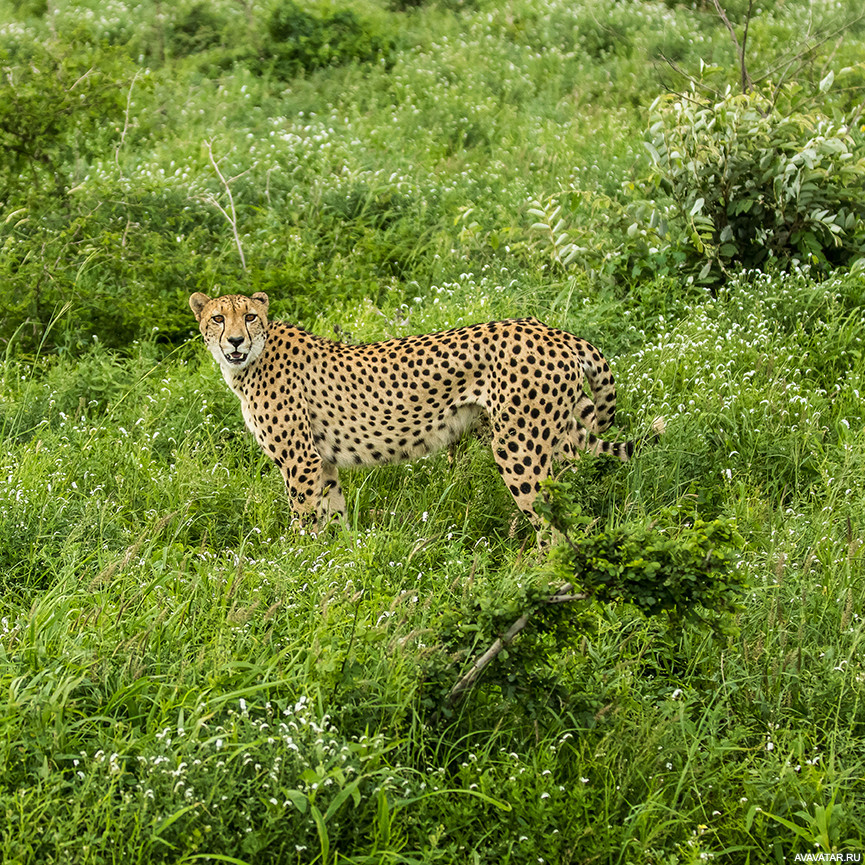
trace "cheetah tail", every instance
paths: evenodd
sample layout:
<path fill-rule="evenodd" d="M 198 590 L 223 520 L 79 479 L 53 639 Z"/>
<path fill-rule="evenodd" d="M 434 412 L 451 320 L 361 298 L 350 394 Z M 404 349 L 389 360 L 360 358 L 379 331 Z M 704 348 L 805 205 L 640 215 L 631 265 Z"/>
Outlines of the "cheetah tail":
<path fill-rule="evenodd" d="M 665 419 L 660 416 L 653 420 L 650 431 L 639 438 L 623 442 L 607 442 L 590 433 L 586 433 L 584 449 L 595 454 L 602 454 L 617 458 L 624 462 L 629 461 L 637 449 L 657 442 L 666 429 Z"/>
<path fill-rule="evenodd" d="M 595 409 L 594 426 L 591 418 L 584 418 L 581 422 L 593 432 L 602 432 L 609 428 L 614 422 L 616 409 L 616 388 L 614 378 L 607 362 L 603 355 L 595 348 L 586 344 L 590 357 L 584 357 L 581 364 L 586 380 L 592 393 L 592 400 Z M 595 362 L 591 355 L 595 355 L 599 358 Z"/>

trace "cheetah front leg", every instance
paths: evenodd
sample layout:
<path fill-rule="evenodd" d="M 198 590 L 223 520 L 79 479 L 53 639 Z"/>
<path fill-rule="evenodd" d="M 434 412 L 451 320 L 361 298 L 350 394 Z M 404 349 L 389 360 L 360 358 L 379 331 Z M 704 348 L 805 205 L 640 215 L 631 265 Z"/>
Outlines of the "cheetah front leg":
<path fill-rule="evenodd" d="M 303 443 L 293 442 L 294 446 L 286 449 L 286 458 L 276 459 L 285 483 L 290 506 L 293 513 L 293 522 L 314 526 L 317 521 L 323 486 L 324 466 L 322 459 L 316 451 Z"/>
<path fill-rule="evenodd" d="M 317 453 L 313 451 L 292 463 L 282 464 L 281 469 L 294 519 L 314 530 L 322 529 L 335 519 L 343 520 L 346 512 L 345 499 L 339 482 L 337 469 L 334 464 L 323 461 Z"/>

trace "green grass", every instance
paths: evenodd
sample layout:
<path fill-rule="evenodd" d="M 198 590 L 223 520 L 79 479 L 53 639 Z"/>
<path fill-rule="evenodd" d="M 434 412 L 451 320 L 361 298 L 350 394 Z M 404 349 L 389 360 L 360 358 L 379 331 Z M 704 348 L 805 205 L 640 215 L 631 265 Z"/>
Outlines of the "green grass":
<path fill-rule="evenodd" d="M 1 64 L 23 75 L 33 43 L 98 66 L 119 95 L 113 114 L 87 119 L 88 146 L 53 137 L 0 210 L 0 861 L 7 863 L 615 863 L 780 862 L 808 852 L 861 852 L 865 846 L 863 659 L 865 483 L 862 273 L 815 273 L 805 266 L 735 275 L 711 291 L 670 274 L 626 280 L 627 268 L 561 267 L 533 229 L 532 204 L 581 189 L 591 203 L 578 218 L 595 248 L 627 257 L 620 218 L 645 167 L 641 145 L 652 100 L 667 86 L 686 87 L 659 54 L 697 76 L 701 57 L 735 84 L 737 72 L 728 33 L 711 12 L 658 3 L 442 2 L 410 7 L 360 0 L 302 7 L 319 17 L 351 8 L 362 32 L 389 47 L 371 61 L 354 42 L 328 64 L 287 79 L 262 48 L 269 6 L 189 5 L 18 2 L 0 14 Z M 668 434 L 626 466 L 585 458 L 566 482 L 590 531 L 666 522 L 675 513 L 733 520 L 744 542 L 738 564 L 749 588 L 725 636 L 623 604 L 573 604 L 555 619 L 540 613 L 456 707 L 444 700 L 469 663 L 549 580 L 552 565 L 501 483 L 487 445 L 477 440 L 409 465 L 346 474 L 347 523 L 315 537 L 292 528 L 280 477 L 245 431 L 238 405 L 196 334 L 185 298 L 192 291 L 268 291 L 274 312 L 322 335 L 365 341 L 529 314 L 590 339 L 607 354 L 619 383 L 619 436 L 632 436 L 665 414 Z M 847 67 L 847 87 L 824 94 L 828 111 L 846 112 L 861 95 L 861 23 L 804 57 L 799 79 L 817 91 L 827 66 Z M 800 33 L 801 3 L 759 13 L 751 28 L 752 69 L 774 65 Z M 856 4 L 809 6 L 815 32 L 853 17 Z M 207 157 L 207 141 L 232 187 L 245 270 L 227 217 L 228 197 Z M 54 90 L 26 77 L 20 88 L 48 100 Z M 57 87 L 72 87 L 67 60 L 52 72 Z M 13 177 L 8 147 L 0 176 Z"/>

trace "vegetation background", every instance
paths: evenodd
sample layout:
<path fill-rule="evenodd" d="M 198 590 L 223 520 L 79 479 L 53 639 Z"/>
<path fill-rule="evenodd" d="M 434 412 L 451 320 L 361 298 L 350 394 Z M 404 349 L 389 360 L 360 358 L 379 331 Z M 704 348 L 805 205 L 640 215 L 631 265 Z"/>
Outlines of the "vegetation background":
<path fill-rule="evenodd" d="M 0 859 L 5 863 L 762 863 L 865 850 L 863 655 L 865 172 L 865 26 L 857 0 L 712 4 L 616 0 L 337 0 L 327 3 L 245 0 L 12 0 L 0 8 L 0 761 Z M 269 292 L 274 314 L 336 339 L 363 341 L 530 314 L 596 342 L 610 359 L 618 381 L 622 436 L 665 414 L 669 434 L 627 466 L 586 458 L 550 492 L 549 511 L 572 540 L 550 556 L 536 549 L 480 441 L 410 465 L 348 475 L 349 525 L 314 538 L 290 529 L 280 478 L 244 431 L 238 406 L 196 336 L 186 297 L 193 292 Z M 460 702 L 446 697 L 471 660 L 526 609 L 534 618 Z M 550 608 L 541 603 L 560 583 L 594 576 L 593 598 Z M 641 593 L 620 591 L 611 577 L 643 578 Z M 681 602 L 671 576 L 698 590 Z"/>

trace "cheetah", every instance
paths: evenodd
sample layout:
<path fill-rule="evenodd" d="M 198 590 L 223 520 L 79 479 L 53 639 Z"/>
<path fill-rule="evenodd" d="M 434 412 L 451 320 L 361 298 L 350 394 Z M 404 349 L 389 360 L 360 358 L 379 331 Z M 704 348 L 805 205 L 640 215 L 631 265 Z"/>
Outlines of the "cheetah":
<path fill-rule="evenodd" d="M 613 376 L 603 355 L 587 341 L 529 318 L 489 322 L 426 335 L 410 336 L 368 344 L 350 345 L 318 337 L 286 322 L 268 320 L 269 297 L 261 291 L 250 296 L 228 295 L 212 299 L 200 292 L 188 299 L 202 334 L 230 389 L 239 397 L 245 424 L 282 473 L 295 517 L 318 525 L 345 515 L 345 502 L 338 478 L 338 468 L 391 464 L 425 456 L 454 442 L 480 419 L 489 422 L 495 465 L 517 505 L 539 531 L 543 524 L 533 507 L 542 481 L 550 475 L 554 459 L 576 457 L 583 451 L 629 460 L 637 441 L 612 443 L 596 437 L 615 421 L 616 390 Z M 665 426 L 659 417 L 647 439 L 659 436 Z M 584 375 L 595 401 L 582 390 Z"/>

